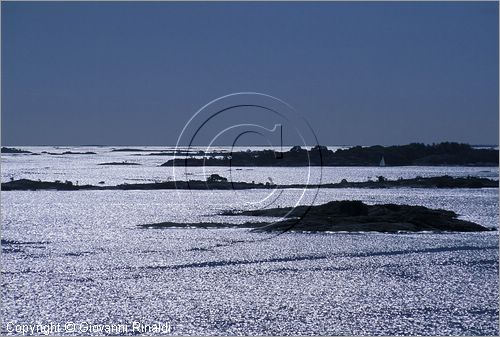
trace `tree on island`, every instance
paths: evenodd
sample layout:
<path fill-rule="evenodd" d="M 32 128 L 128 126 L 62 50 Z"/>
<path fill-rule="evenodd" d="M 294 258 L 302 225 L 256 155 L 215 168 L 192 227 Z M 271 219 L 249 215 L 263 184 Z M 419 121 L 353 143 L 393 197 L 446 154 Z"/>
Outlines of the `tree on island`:
<path fill-rule="evenodd" d="M 212 174 L 207 178 L 207 182 L 210 183 L 217 183 L 226 182 L 228 181 L 227 178 L 221 176 L 217 174 Z"/>

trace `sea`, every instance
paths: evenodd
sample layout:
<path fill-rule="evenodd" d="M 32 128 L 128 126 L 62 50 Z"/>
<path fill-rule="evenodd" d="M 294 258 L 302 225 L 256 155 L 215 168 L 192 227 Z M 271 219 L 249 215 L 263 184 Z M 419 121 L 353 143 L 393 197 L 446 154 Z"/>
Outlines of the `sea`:
<path fill-rule="evenodd" d="M 1 191 L 2 251 L 2 335 L 43 335 L 53 326 L 57 335 L 145 335 L 166 334 L 152 326 L 168 326 L 170 335 L 499 335 L 499 231 L 476 233 L 316 233 L 306 232 L 264 233 L 242 228 L 209 229 L 189 228 L 152 229 L 138 226 L 166 221 L 181 223 L 213 222 L 240 223 L 270 219 L 220 215 L 223 211 L 319 204 L 334 200 L 360 200 L 369 204 L 388 203 L 416 205 L 455 211 L 460 217 L 498 230 L 499 218 L 499 188 L 465 189 L 434 189 L 412 188 L 373 189 L 346 188 L 338 189 L 309 188 L 280 190 L 266 189 L 236 190 L 153 190 Z M 375 180 L 381 176 L 390 179 L 439 176 L 500 178 L 498 167 L 438 166 L 368 167 L 166 167 L 160 165 L 173 158 L 174 147 L 33 146 L 20 148 L 36 154 L 1 154 L 1 183 L 24 178 L 45 181 L 70 181 L 75 184 L 110 185 L 180 180 L 202 180 L 214 173 L 234 181 L 285 184 L 309 184 Z M 133 163 L 137 165 L 99 165 L 104 163 Z M 121 330 L 105 330 L 111 326 L 123 326 Z M 228 152 L 229 148 L 221 147 L 212 150 Z M 194 148 L 193 156 L 205 148 Z M 62 154 L 65 152 L 92 153 L 88 154 Z"/>

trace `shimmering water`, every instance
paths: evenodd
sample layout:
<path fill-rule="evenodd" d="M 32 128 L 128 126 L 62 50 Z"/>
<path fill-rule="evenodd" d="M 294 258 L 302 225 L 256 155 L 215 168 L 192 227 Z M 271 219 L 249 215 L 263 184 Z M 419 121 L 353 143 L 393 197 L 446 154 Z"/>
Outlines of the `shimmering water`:
<path fill-rule="evenodd" d="M 113 149 L 120 149 L 120 147 L 23 147 L 23 149 L 37 153 L 43 152 L 62 153 L 66 151 L 81 152 L 96 152 L 96 155 L 53 155 L 45 154 L 37 155 L 15 154 L 2 155 L 2 182 L 12 179 L 26 178 L 36 180 L 40 179 L 49 181 L 60 180 L 68 180 L 82 184 L 97 184 L 102 181 L 107 185 L 174 180 L 174 172 L 173 167 L 159 167 L 173 156 L 157 155 L 159 150 L 174 150 L 174 148 L 142 147 L 132 147 L 130 148 L 144 150 L 140 152 L 112 152 Z M 323 167 L 322 172 L 322 182 L 327 183 L 339 182 L 343 179 L 350 181 L 364 181 L 375 178 L 381 175 L 389 179 L 422 177 L 446 175 L 461 177 L 470 175 L 498 179 L 498 167 L 424 167 L 407 166 L 405 167 Z M 226 167 L 188 168 L 188 179 L 203 180 L 212 173 L 216 173 L 236 181 L 243 181 L 268 182 L 270 177 L 277 184 L 307 183 L 308 168 L 298 167 L 289 167 L 285 169 L 278 167 L 234 167 L 230 170 Z M 97 164 L 110 162 L 124 162 L 142 164 L 135 166 L 101 166 Z M 317 168 L 311 168 L 311 177 L 310 182 L 316 182 L 319 175 Z M 179 180 L 185 178 L 183 169 L 177 168 L 175 172 Z M 212 150 L 229 150 L 226 148 L 216 148 Z M 205 150 L 205 148 L 197 148 L 194 150 Z"/>
<path fill-rule="evenodd" d="M 18 191 L 1 193 L 2 239 L 23 243 L 2 245 L 2 332 L 7 333 L 6 323 L 49 323 L 84 322 L 102 324 L 171 322 L 172 334 L 325 334 L 498 335 L 498 232 L 461 234 L 289 233 L 278 236 L 255 233 L 242 229 L 174 229 L 164 230 L 140 229 L 135 225 L 165 221 L 189 222 L 204 221 L 246 222 L 246 217 L 223 218 L 217 212 L 227 209 L 251 209 L 254 201 L 264 199 L 270 192 L 262 190 L 241 191 Z M 25 178 L 68 180 L 93 183 L 104 180 L 109 184 L 121 183 L 129 179 L 164 180 L 172 169 L 156 167 L 167 159 L 163 156 L 134 156 L 130 153 L 110 153 L 108 148 L 99 148 L 100 154 L 90 156 L 2 155 L 2 180 Z M 462 217 L 490 227 L 498 227 L 498 189 L 327 189 L 319 191 L 314 203 L 345 199 L 357 199 L 370 203 L 393 202 L 454 210 Z M 498 168 L 438 167 L 405 167 L 401 168 L 331 168 L 322 176 L 328 181 L 365 179 L 370 176 L 405 177 L 448 174 L 457 176 L 478 175 L 498 178 Z M 303 173 L 295 168 L 238 171 L 242 180 L 284 179 L 286 183 L 302 181 Z M 303 191 L 290 189 L 274 201 L 273 207 L 294 205 Z M 138 158 L 142 166 L 102 167 L 96 163 L 127 160 Z M 315 195 L 307 194 L 300 203 L 310 203 Z"/>

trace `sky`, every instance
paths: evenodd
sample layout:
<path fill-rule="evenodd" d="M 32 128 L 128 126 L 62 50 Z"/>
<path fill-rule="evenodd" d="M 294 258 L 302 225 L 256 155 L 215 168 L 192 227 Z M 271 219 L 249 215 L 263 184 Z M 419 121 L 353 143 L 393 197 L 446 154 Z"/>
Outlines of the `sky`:
<path fill-rule="evenodd" d="M 498 144 L 499 133 L 498 2 L 268 2 L 213 2 L 146 2 L 1 2 L 1 143 L 7 145 L 175 145 L 183 128 L 196 111 L 212 100 L 231 93 L 246 91 L 264 93 L 278 98 L 289 104 L 306 119 L 321 145 L 383 145 L 453 141 L 475 144 Z M 270 127 L 275 121 L 249 108 L 227 117 L 236 124 L 257 118 Z M 207 134 L 218 132 L 217 126 L 205 130 Z"/>

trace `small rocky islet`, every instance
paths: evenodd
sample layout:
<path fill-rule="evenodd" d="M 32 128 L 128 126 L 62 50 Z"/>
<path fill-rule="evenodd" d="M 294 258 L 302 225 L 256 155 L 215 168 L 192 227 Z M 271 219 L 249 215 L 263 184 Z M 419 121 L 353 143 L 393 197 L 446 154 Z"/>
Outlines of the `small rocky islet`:
<path fill-rule="evenodd" d="M 1 153 L 10 154 L 30 154 L 33 152 L 29 151 L 16 148 L 6 147 L 2 147 L 1 149 Z"/>
<path fill-rule="evenodd" d="M 142 165 L 140 163 L 123 161 L 124 162 L 106 162 L 97 164 L 97 165 L 102 166 L 138 166 Z"/>

